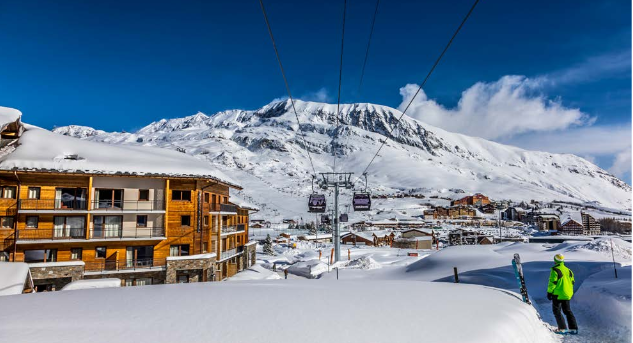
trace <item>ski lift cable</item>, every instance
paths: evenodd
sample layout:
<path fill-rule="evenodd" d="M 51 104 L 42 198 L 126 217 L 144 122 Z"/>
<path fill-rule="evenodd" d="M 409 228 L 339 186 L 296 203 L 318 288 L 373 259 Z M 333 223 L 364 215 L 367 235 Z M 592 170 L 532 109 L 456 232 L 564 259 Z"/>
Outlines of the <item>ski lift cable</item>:
<path fill-rule="evenodd" d="M 337 159 L 336 150 L 336 141 L 338 137 L 338 134 L 340 123 L 339 124 L 340 108 L 341 89 L 342 81 L 343 60 L 344 46 L 345 28 L 346 16 L 346 6 L 347 0 L 344 0 L 343 16 L 342 29 L 341 44 L 340 61 L 339 72 L 338 91 L 337 102 L 336 123 L 336 127 L 333 139 L 332 140 L 333 164 L 333 171 L 336 172 L 336 157 Z"/>
<path fill-rule="evenodd" d="M 431 75 L 447 51 L 451 45 L 453 41 L 464 25 L 474 10 L 479 1 L 480 0 L 476 0 L 456 30 L 443 50 L 427 74 L 423 81 L 420 85 L 416 92 L 407 105 L 400 116 L 397 120 L 392 129 L 389 130 L 390 136 L 401 121 L 407 111 L 419 93 L 423 88 Z M 379 148 L 366 167 L 361 175 L 365 174 L 373 163 L 376 158 L 387 141 L 387 138 L 385 138 Z M 360 176 L 352 183 L 354 184 L 360 180 Z"/>
<path fill-rule="evenodd" d="M 360 80 L 358 88 L 358 93 L 360 94 L 364 76 L 366 66 L 370 49 L 370 45 L 372 38 L 376 19 L 379 6 L 380 0 L 376 1 L 375 9 L 371 25 L 369 37 L 366 50 L 364 61 L 361 72 Z"/>
<path fill-rule="evenodd" d="M 305 137 L 305 133 L 302 128 L 302 125 L 299 118 L 295 107 L 295 103 L 290 90 L 289 85 L 280 57 L 276 44 L 272 30 L 269 22 L 265 8 L 262 0 L 259 1 L 265 21 L 273 46 L 276 56 L 282 75 L 287 92 L 289 96 L 294 114 L 299 127 L 303 143 L 309 159 L 311 167 L 313 171 L 313 175 L 317 175 L 310 152 L 308 148 L 307 142 Z"/>

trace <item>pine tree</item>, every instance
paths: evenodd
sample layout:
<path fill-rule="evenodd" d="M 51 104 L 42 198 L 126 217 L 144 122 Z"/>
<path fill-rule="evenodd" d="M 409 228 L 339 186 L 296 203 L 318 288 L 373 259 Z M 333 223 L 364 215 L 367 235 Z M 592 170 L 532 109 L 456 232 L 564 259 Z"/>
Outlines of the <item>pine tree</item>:
<path fill-rule="evenodd" d="M 317 228 L 315 224 L 313 223 L 308 223 L 307 225 L 309 232 L 310 235 L 317 235 Z"/>
<path fill-rule="evenodd" d="M 267 255 L 274 255 L 274 252 L 272 246 L 272 240 L 270 236 L 270 234 L 268 234 L 264 242 L 263 249 L 263 253 Z"/>

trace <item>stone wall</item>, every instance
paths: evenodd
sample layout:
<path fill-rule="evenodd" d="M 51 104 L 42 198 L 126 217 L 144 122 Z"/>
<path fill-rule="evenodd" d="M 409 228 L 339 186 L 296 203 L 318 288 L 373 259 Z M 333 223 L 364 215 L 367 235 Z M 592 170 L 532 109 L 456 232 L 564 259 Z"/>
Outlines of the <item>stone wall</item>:
<path fill-rule="evenodd" d="M 56 266 L 51 264 L 50 266 L 31 266 L 30 270 L 34 283 L 36 286 L 48 284 L 53 284 L 56 291 L 59 290 L 67 284 L 73 281 L 81 280 L 83 277 L 84 265 L 72 265 Z"/>
<path fill-rule="evenodd" d="M 165 283 L 177 283 L 177 275 L 188 275 L 188 282 L 195 282 L 212 281 L 214 277 L 214 266 L 216 258 L 211 256 L 210 258 L 190 259 L 178 259 L 172 260 L 168 259 L 167 263 Z"/>
<path fill-rule="evenodd" d="M 244 269 L 245 269 L 256 264 L 256 248 L 257 244 L 249 244 L 251 245 L 247 245 L 244 247 L 245 259 L 244 257 L 245 264 Z"/>

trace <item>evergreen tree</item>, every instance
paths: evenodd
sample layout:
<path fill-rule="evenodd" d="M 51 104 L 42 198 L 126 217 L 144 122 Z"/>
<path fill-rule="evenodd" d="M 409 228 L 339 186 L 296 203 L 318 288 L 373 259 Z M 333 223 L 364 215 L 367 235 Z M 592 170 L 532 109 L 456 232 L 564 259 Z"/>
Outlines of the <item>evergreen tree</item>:
<path fill-rule="evenodd" d="M 313 223 L 309 223 L 307 224 L 308 230 L 310 235 L 316 235 L 317 233 L 317 228 L 315 224 Z"/>
<path fill-rule="evenodd" d="M 272 246 L 272 240 L 270 236 L 270 234 L 268 234 L 264 242 L 263 249 L 263 253 L 267 255 L 274 255 L 274 252 Z"/>

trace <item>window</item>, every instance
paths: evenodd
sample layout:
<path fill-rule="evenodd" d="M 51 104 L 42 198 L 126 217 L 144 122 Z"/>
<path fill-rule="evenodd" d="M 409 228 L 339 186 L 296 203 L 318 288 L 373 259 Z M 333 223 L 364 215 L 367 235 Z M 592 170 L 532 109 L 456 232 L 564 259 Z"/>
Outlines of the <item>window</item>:
<path fill-rule="evenodd" d="M 106 247 L 96 247 L 95 250 L 95 257 L 98 258 L 106 258 Z"/>
<path fill-rule="evenodd" d="M 16 187 L 14 186 L 2 186 L 0 188 L 2 192 L 1 196 L 3 197 L 1 198 L 8 198 L 15 199 L 16 197 Z"/>
<path fill-rule="evenodd" d="M 71 248 L 71 260 L 81 260 L 82 258 L 82 248 Z"/>
<path fill-rule="evenodd" d="M 136 223 L 137 227 L 147 227 L 148 220 L 148 216 L 146 215 L 137 215 L 137 221 L 136 219 L 137 225 Z"/>
<path fill-rule="evenodd" d="M 136 278 L 134 279 L 126 279 L 125 282 L 125 286 L 140 286 L 151 285 L 153 280 L 151 279 L 153 278 Z"/>
<path fill-rule="evenodd" d="M 203 249 L 202 247 L 203 253 L 207 253 L 208 251 L 208 244 L 207 242 L 203 242 Z"/>
<path fill-rule="evenodd" d="M 210 193 L 204 193 L 204 201 L 205 203 L 209 203 L 210 201 Z"/>
<path fill-rule="evenodd" d="M 54 229 L 53 233 L 54 237 L 69 238 L 85 238 L 85 217 L 81 216 L 55 216 L 54 219 Z"/>
<path fill-rule="evenodd" d="M 57 249 L 48 249 L 44 250 L 24 250 L 24 262 L 30 263 L 41 262 L 55 262 L 57 259 Z"/>
<path fill-rule="evenodd" d="M 170 256 L 189 256 L 190 247 L 187 243 L 186 245 L 171 245 L 170 248 Z"/>
<path fill-rule="evenodd" d="M 208 226 L 209 224 L 209 216 L 204 216 L 203 218 L 204 226 Z"/>
<path fill-rule="evenodd" d="M 173 190 L 172 193 L 172 200 L 175 201 L 191 201 L 191 191 L 185 190 Z"/>
<path fill-rule="evenodd" d="M 28 190 L 28 199 L 40 199 L 40 191 L 41 191 L 40 187 L 29 187 Z"/>
<path fill-rule="evenodd" d="M 9 262 L 9 252 L 5 251 L 0 251 L 0 262 Z"/>
<path fill-rule="evenodd" d="M 93 223 L 92 238 L 114 238 L 122 236 L 122 216 L 93 216 Z"/>
<path fill-rule="evenodd" d="M 14 217 L 0 217 L 0 226 L 3 228 L 13 228 L 14 226 Z"/>
<path fill-rule="evenodd" d="M 97 202 L 95 208 L 122 208 L 123 204 L 123 189 L 95 189 L 95 198 Z"/>
<path fill-rule="evenodd" d="M 37 216 L 27 216 L 26 219 L 26 227 L 29 228 L 37 228 L 38 226 L 39 221 L 39 217 Z"/>
<path fill-rule="evenodd" d="M 149 190 L 147 189 L 140 189 L 139 192 L 139 196 L 138 200 L 141 201 L 149 201 Z"/>
<path fill-rule="evenodd" d="M 55 209 L 80 209 L 84 210 L 87 208 L 86 204 L 87 194 L 87 190 L 84 188 L 57 188 L 55 195 Z"/>
<path fill-rule="evenodd" d="M 190 226 L 191 224 L 191 216 L 189 215 L 184 215 L 182 216 L 181 217 L 181 226 Z"/>
<path fill-rule="evenodd" d="M 217 203 L 217 199 L 215 194 L 212 194 L 212 203 L 215 203 L 213 204 Z"/>

